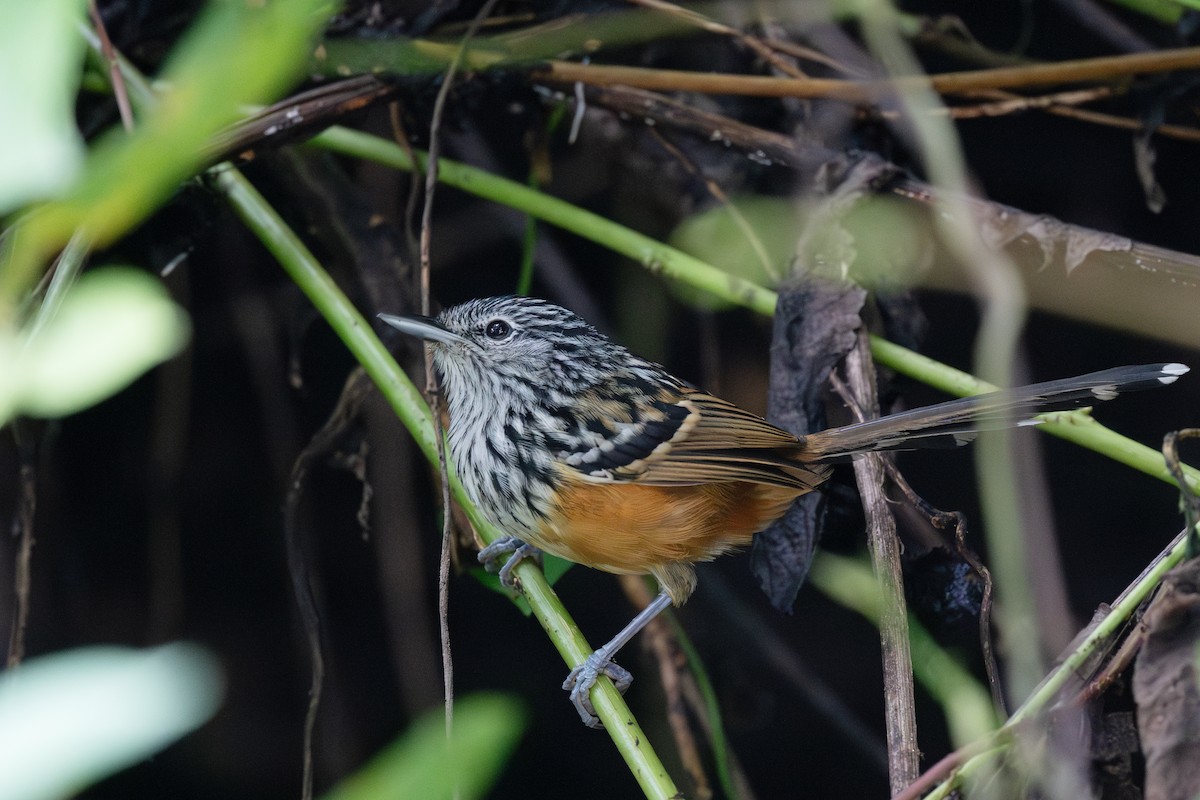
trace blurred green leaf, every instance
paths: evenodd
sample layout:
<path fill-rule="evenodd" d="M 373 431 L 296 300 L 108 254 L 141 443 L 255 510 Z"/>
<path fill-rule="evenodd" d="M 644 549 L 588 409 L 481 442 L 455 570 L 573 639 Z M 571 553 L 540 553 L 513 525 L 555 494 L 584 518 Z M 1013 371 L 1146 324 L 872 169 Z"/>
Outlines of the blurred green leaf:
<path fill-rule="evenodd" d="M 987 690 L 955 658 L 938 646 L 930 634 L 914 619 L 910 619 L 909 626 L 913 673 L 928 692 L 941 704 L 952 740 L 959 746 L 983 739 L 1000 725 Z M 868 563 L 823 552 L 813 563 L 810 578 L 814 585 L 836 602 L 861 614 L 878 627 L 883 613 L 883 601 L 877 581 Z"/>
<path fill-rule="evenodd" d="M 526 65 L 547 59 L 568 57 L 676 36 L 696 35 L 696 24 L 677 15 L 654 10 L 627 9 L 606 13 L 576 14 L 492 36 L 475 36 L 465 56 L 464 67 L 473 70 Z M 397 36 L 375 39 L 342 36 L 325 39 L 316 51 L 310 68 L 315 73 L 333 76 L 372 73 L 383 73 L 410 76 L 438 73 L 445 70 L 462 43 L 458 38 L 436 39 L 414 39 Z"/>
<path fill-rule="evenodd" d="M 703 259 L 724 271 L 761 286 L 774 286 L 779 282 L 771 276 L 784 275 L 794 253 L 798 228 L 796 204 L 792 200 L 769 197 L 745 196 L 732 199 L 729 204 L 715 205 L 684 220 L 670 235 L 668 243 L 684 252 Z M 684 302 L 697 307 L 718 310 L 730 307 L 733 303 L 681 282 L 671 282 L 672 291 Z"/>
<path fill-rule="evenodd" d="M 856 202 L 839 221 L 852 239 L 855 255 L 851 265 L 851 275 L 856 282 L 872 290 L 885 290 L 914 285 L 919 281 L 927 259 L 925 254 L 933 250 L 930 241 L 932 234 L 926 215 L 913 204 L 885 195 L 866 196 Z"/>
<path fill-rule="evenodd" d="M 1165 23 L 1173 24 L 1178 22 L 1186 7 L 1194 10 L 1198 7 L 1195 0 L 1109 0 L 1114 4 L 1123 6 L 1131 10 Z"/>
<path fill-rule="evenodd" d="M 515 746 L 526 724 L 524 711 L 516 700 L 502 695 L 479 694 L 460 699 L 455 706 L 452 738 L 447 740 L 442 709 L 430 712 L 414 724 L 408 732 L 384 749 L 356 774 L 348 778 L 326 796 L 324 800 L 390 800 L 394 798 L 448 799 L 456 797 L 466 800 L 483 796 L 494 782 Z"/>
<path fill-rule="evenodd" d="M 732 199 L 729 204 L 715 205 L 684 220 L 671 235 L 669 244 L 759 286 L 774 286 L 789 273 L 803 226 L 805 207 L 788 198 L 745 196 Z M 916 283 L 927 243 L 928 227 L 920 211 L 892 197 L 862 197 L 832 223 L 808 234 L 808 246 L 818 254 L 845 253 L 854 280 L 874 290 Z M 680 282 L 671 283 L 673 292 L 689 305 L 716 310 L 733 305 L 731 300 L 724 300 Z"/>
<path fill-rule="evenodd" d="M 0 796 L 8 800 L 46 800 L 71 796 L 90 783 L 149 756 L 207 720 L 218 707 L 222 693 L 222 679 L 214 658 L 194 645 L 174 644 L 143 651 L 113 647 L 86 648 L 34 659 L 0 676 Z"/>
<path fill-rule="evenodd" d="M 78 231 L 97 247 L 102 247 L 128 231 L 174 192 L 180 183 L 202 167 L 209 138 L 241 115 L 244 105 L 270 103 L 300 77 L 310 50 L 310 41 L 336 7 L 330 0 L 291 0 L 287 2 L 212 2 L 178 45 L 158 79 L 164 88 L 153 111 L 143 117 L 132 136 L 119 127 L 100 137 L 93 147 L 78 183 L 68 195 L 31 212 L 13 240 L 9 263 L 0 272 L 0 286 L 12 296 L 22 291 L 48 257 Z"/>
<path fill-rule="evenodd" d="M 77 28 L 84 17 L 84 0 L 41 0 L 32 3 L 0 2 L 0 76 L 0 108 L 4 109 L 5 124 L 0 127 L 0 216 L 31 200 L 50 196 L 64 190 L 76 176 L 83 160 L 84 146 L 74 121 L 75 95 L 79 86 L 84 45 Z"/>
<path fill-rule="evenodd" d="M 129 268 L 110 267 L 87 271 L 66 295 L 56 313 L 32 335 L 0 332 L 0 424 L 15 412 L 38 416 L 59 416 L 77 412 L 119 391 L 151 367 L 176 354 L 187 342 L 190 326 L 185 312 L 172 301 L 159 281 L 150 275 Z"/>

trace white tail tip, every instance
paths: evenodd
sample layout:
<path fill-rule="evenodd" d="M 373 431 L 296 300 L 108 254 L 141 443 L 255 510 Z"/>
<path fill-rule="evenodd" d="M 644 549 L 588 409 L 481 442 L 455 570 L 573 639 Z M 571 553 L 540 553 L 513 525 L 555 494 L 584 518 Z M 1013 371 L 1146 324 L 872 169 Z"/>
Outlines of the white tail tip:
<path fill-rule="evenodd" d="M 1190 368 L 1184 364 L 1178 363 L 1169 363 L 1162 366 L 1162 374 L 1158 379 L 1162 384 L 1167 385 L 1173 383 L 1181 376 L 1189 372 Z"/>

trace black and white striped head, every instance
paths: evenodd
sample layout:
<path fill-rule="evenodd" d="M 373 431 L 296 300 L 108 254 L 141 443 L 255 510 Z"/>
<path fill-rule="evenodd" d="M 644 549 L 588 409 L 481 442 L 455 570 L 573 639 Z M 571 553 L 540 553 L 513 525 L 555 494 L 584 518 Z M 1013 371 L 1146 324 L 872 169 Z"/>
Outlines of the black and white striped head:
<path fill-rule="evenodd" d="M 565 395 L 595 385 L 615 365 L 631 357 L 628 352 L 569 310 L 533 297 L 503 296 L 471 300 L 444 310 L 434 318 L 380 315 L 381 319 L 397 329 L 431 343 L 436 366 L 445 380 L 448 394 L 494 390 L 497 378 Z"/>

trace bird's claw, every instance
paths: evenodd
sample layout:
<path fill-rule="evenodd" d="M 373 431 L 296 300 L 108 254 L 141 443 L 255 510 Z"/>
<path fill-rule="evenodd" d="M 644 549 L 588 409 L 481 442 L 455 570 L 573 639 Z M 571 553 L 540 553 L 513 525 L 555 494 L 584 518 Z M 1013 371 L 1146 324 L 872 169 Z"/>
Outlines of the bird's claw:
<path fill-rule="evenodd" d="M 622 695 L 626 692 L 633 680 L 631 673 L 614 662 L 612 658 L 604 648 L 600 648 L 587 657 L 584 663 L 574 668 L 563 683 L 563 689 L 569 691 L 571 700 L 585 725 L 592 728 L 602 728 L 603 725 L 596 713 L 590 698 L 590 690 L 601 674 L 608 676 Z"/>
<path fill-rule="evenodd" d="M 514 590 L 518 584 L 512 570 L 522 561 L 533 558 L 541 565 L 542 550 L 511 536 L 497 540 L 480 550 L 477 556 L 478 560 L 488 572 L 497 572 L 502 585 Z M 502 565 L 497 566 L 502 557 L 507 557 Z"/>

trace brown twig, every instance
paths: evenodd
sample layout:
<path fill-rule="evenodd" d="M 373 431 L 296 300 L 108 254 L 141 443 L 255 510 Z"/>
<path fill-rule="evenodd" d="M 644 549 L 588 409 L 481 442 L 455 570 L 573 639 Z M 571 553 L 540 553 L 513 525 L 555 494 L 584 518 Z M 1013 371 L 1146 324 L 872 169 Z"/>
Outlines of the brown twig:
<path fill-rule="evenodd" d="M 763 40 L 766 45 L 775 50 L 797 59 L 812 61 L 852 77 L 861 78 L 866 77 L 866 73 L 849 66 L 834 58 L 815 49 L 782 39 L 776 38 L 767 38 Z"/>
<path fill-rule="evenodd" d="M 409 181 L 409 195 L 407 199 L 404 214 L 404 230 L 410 258 L 415 259 L 419 258 L 419 241 L 412 225 L 421 194 L 420 178 L 422 174 L 419 161 L 404 127 L 399 102 L 393 101 L 388 105 L 389 120 L 395 141 L 403 149 L 410 162 L 414 167 L 414 172 Z M 418 281 L 425 281 L 428 277 L 418 272 Z M 426 298 L 426 293 L 418 291 L 418 296 Z"/>
<path fill-rule="evenodd" d="M 1078 708 L 1082 707 L 1104 693 L 1109 687 L 1130 665 L 1145 641 L 1149 629 L 1143 617 L 1137 621 L 1134 628 L 1127 636 L 1111 659 L 1105 664 L 1104 668 L 1069 701 L 1069 705 Z"/>
<path fill-rule="evenodd" d="M 883 663 L 885 704 L 890 786 L 894 795 L 918 778 L 920 754 L 917 738 L 914 691 L 907 613 L 898 540 L 894 519 L 883 491 L 884 472 L 881 455 L 869 454 L 854 457 L 853 465 L 866 519 L 869 552 L 882 597 L 880 632 Z M 878 416 L 878 403 L 874 365 L 870 359 L 867 332 L 865 327 L 859 329 L 859 341 L 845 359 L 846 382 L 833 378 L 834 389 L 854 399 L 854 403 L 871 417 Z"/>
<path fill-rule="evenodd" d="M 1177 450 L 1179 439 L 1200 438 L 1200 429 L 1190 428 L 1168 433 L 1164 438 L 1162 449 L 1167 468 L 1181 490 L 1181 497 L 1187 534 L 1186 558 L 1191 559 L 1200 554 L 1200 536 L 1195 529 L 1200 518 L 1200 497 L 1187 490 L 1187 485 Z"/>
<path fill-rule="evenodd" d="M 944 530 L 947 525 L 953 525 L 956 552 L 979 576 L 983 584 L 983 590 L 980 607 L 979 629 L 981 652 L 984 661 L 985 671 L 994 706 L 1002 717 L 1008 715 L 1003 695 L 999 670 L 991 635 L 991 613 L 993 597 L 993 585 L 990 572 L 978 557 L 966 544 L 966 519 L 962 513 L 955 511 L 947 512 L 934 507 L 914 490 L 892 461 L 885 462 L 889 478 L 921 514 L 937 529 Z"/>
<path fill-rule="evenodd" d="M 1035 62 L 1030 58 L 1008 52 L 997 51 L 982 44 L 974 37 L 966 23 L 956 15 L 941 15 L 933 18 L 922 18 L 920 30 L 910 38 L 913 44 L 967 64 L 988 68 L 1028 65 Z"/>
<path fill-rule="evenodd" d="M 1070 90 L 1029 97 L 999 91 L 974 93 L 968 96 L 982 95 L 993 97 L 990 101 L 972 105 L 947 107 L 946 112 L 954 119 L 975 119 L 985 117 L 997 117 L 1034 110 L 1047 110 L 1054 107 L 1074 106 L 1109 98 L 1117 93 L 1111 86 L 1100 86 L 1084 89 Z"/>
<path fill-rule="evenodd" d="M 301 529 L 300 506 L 312 466 L 334 450 L 343 437 L 346 429 L 357 416 L 365 395 L 373 385 L 362 370 L 358 368 L 348 377 L 336 406 L 329 418 L 296 458 L 293 464 L 283 509 L 285 546 L 288 569 L 302 625 L 308 645 L 311 668 L 309 695 L 303 734 L 302 800 L 312 800 L 314 779 L 313 738 L 322 696 L 325 667 L 320 631 L 320 618 Z"/>
<path fill-rule="evenodd" d="M 663 0 L 626 0 L 630 3 L 646 8 L 665 12 L 681 18 L 705 31 L 734 38 L 776 69 L 789 76 L 800 79 L 805 78 L 803 72 L 777 54 L 774 49 L 758 38 L 738 29 L 716 21 L 692 9 L 685 8 Z"/>
<path fill-rule="evenodd" d="M 1083 28 L 1114 47 L 1126 52 L 1145 52 L 1153 49 L 1153 45 L 1143 37 L 1135 32 L 1115 15 L 1093 0 L 1052 0 L 1061 10 L 1070 16 Z"/>
<path fill-rule="evenodd" d="M 669 139 L 665 134 L 656 128 L 649 128 L 652 137 L 696 179 L 702 182 L 708 192 L 727 212 L 734 223 L 739 229 L 759 260 L 765 273 L 777 284 L 781 279 L 762 242 L 753 227 L 716 181 L 704 174 L 703 170 L 698 167 L 693 160 Z"/>
<path fill-rule="evenodd" d="M 1044 110 L 1048 113 L 1074 119 L 1084 122 L 1131 131 L 1144 131 L 1149 127 L 1143 121 L 1092 110 L 1066 106 L 1052 105 Z M 1155 134 L 1183 141 L 1200 142 L 1200 129 L 1188 126 L 1164 123 L 1152 127 Z"/>
<path fill-rule="evenodd" d="M 695 797 L 705 800 L 712 797 L 713 791 L 706 775 L 699 747 L 688 722 L 687 705 L 684 700 L 682 686 L 685 676 L 679 651 L 665 619 L 660 616 L 647 625 L 643 633 L 643 643 L 655 657 L 666 702 L 667 721 L 673 735 L 680 760 L 693 782 Z M 635 608 L 643 608 L 654 599 L 641 576 L 623 575 L 618 579 L 622 589 Z"/>
<path fill-rule="evenodd" d="M 343 121 L 346 115 L 363 109 L 396 93 L 396 85 L 375 75 L 359 75 L 328 82 L 288 97 L 262 109 L 220 131 L 205 145 L 205 159 L 208 164 L 228 160 L 250 161 L 263 149 L 279 148 L 316 135 L 328 127 Z"/>
<path fill-rule="evenodd" d="M 988 749 L 986 745 L 979 743 L 971 743 L 946 755 L 901 791 L 893 793 L 891 800 L 916 800 L 932 789 L 958 769 L 961 765 L 974 756 Z"/>
<path fill-rule="evenodd" d="M 554 61 L 534 68 L 531 74 L 535 79 L 600 86 L 622 85 L 646 89 L 687 91 L 748 96 L 828 98 L 861 103 L 870 103 L 899 89 L 926 86 L 942 94 L 992 89 L 1013 88 L 1112 80 L 1131 76 L 1200 68 L 1200 47 L 1194 47 L 1051 63 L 1027 65 L 881 80 L 850 81 L 837 79 L 789 78 L 705 73 Z"/>
<path fill-rule="evenodd" d="M 1092 124 L 1139 132 L 1152 128 L 1155 134 L 1184 141 L 1200 142 L 1200 129 L 1189 126 L 1165 123 L 1149 126 L 1142 120 L 1076 107 L 1081 104 L 1114 96 L 1119 93 L 1115 87 L 1095 87 L 1091 89 L 1067 91 L 1034 97 L 1025 97 L 1000 90 L 989 90 L 971 93 L 966 96 L 982 96 L 994 98 L 994 102 L 973 106 L 951 108 L 951 115 L 958 119 L 970 118 L 1031 110 L 1039 110 L 1046 113 Z"/>
<path fill-rule="evenodd" d="M 32 551 L 34 542 L 33 529 L 37 495 L 33 443 L 27 440 L 28 431 L 23 435 L 22 430 L 25 426 L 19 422 L 11 426 L 19 462 L 19 491 L 13 531 L 19 535 L 19 543 L 14 566 L 14 585 L 15 606 L 6 662 L 7 668 L 11 669 L 19 665 L 23 659 L 25 650 L 25 634 L 30 608 Z"/>
<path fill-rule="evenodd" d="M 110 81 L 123 125 L 127 132 L 132 132 L 135 126 L 130 102 L 126 85 L 119 64 L 118 55 L 108 35 L 97 5 L 96 0 L 88 0 L 89 14 L 100 41 L 102 52 L 108 64 Z"/>
<path fill-rule="evenodd" d="M 444 514 L 439 569 L 439 618 L 445 699 L 445 727 L 447 738 L 451 736 L 453 721 L 453 665 L 448 626 L 449 583 L 453 526 L 451 507 L 449 475 L 442 432 L 439 400 L 431 349 L 425 345 L 426 393 L 432 413 L 438 452 Z M 425 187 L 425 198 L 419 240 L 421 313 L 428 316 L 430 312 L 429 296 L 431 264 L 432 213 L 438 178 L 438 160 L 440 156 L 440 126 L 448 96 L 469 43 L 498 0 L 487 0 L 477 13 L 465 33 L 445 74 L 435 102 L 430 125 L 429 155 Z"/>

